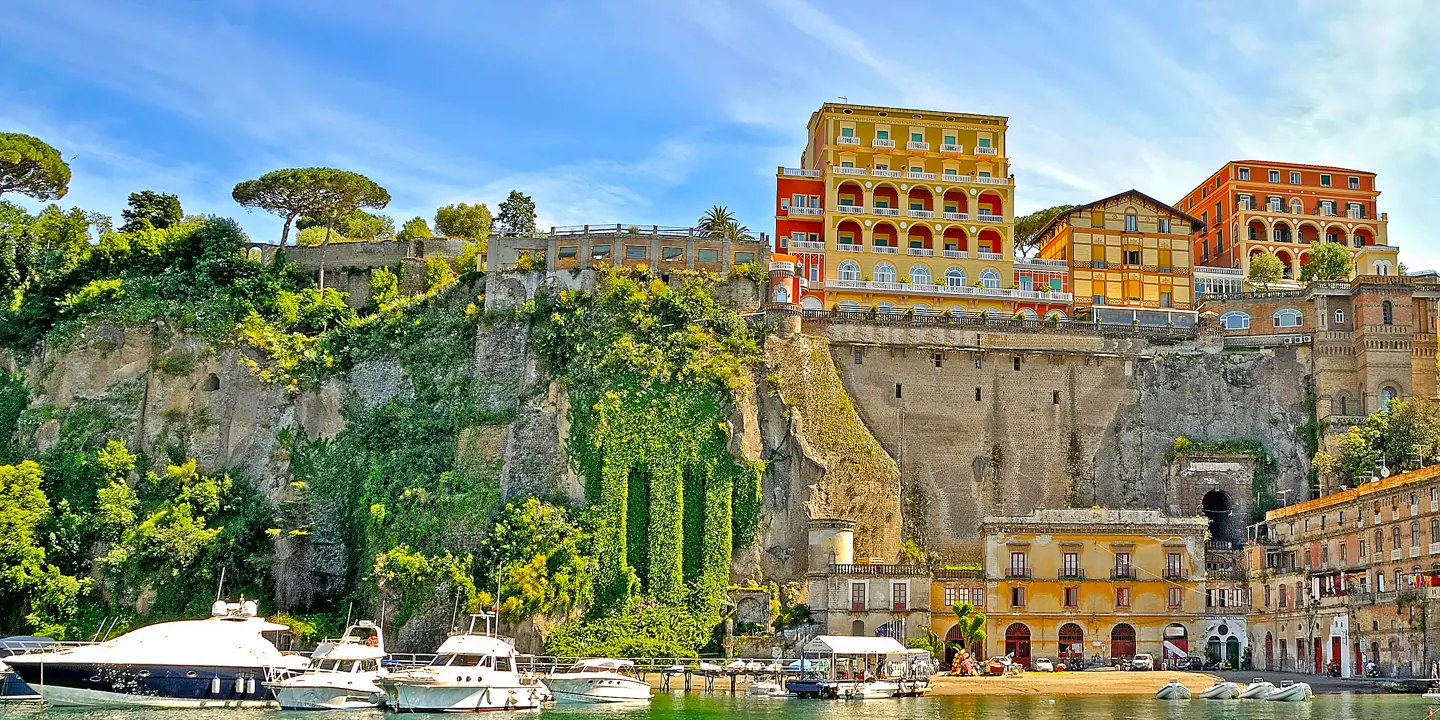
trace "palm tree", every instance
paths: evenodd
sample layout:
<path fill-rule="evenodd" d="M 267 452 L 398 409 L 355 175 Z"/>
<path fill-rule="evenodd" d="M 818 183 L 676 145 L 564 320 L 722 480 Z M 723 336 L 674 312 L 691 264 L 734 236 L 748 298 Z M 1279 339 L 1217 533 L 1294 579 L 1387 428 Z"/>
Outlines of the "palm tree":
<path fill-rule="evenodd" d="M 697 222 L 696 230 L 706 234 L 732 240 L 744 239 L 750 232 L 749 228 L 740 224 L 732 213 L 725 206 L 715 205 L 704 213 Z"/>
<path fill-rule="evenodd" d="M 953 608 L 957 616 L 957 627 L 965 649 L 973 651 L 974 647 L 986 639 L 985 625 L 986 621 L 986 615 L 978 610 L 970 602 L 960 602 L 955 604 Z"/>

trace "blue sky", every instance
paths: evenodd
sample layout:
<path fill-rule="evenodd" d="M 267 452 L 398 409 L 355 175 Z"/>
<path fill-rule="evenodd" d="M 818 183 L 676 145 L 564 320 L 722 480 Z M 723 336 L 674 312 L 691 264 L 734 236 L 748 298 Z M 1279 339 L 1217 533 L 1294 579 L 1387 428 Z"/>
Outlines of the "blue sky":
<path fill-rule="evenodd" d="M 1065 0 L 998 2 L 701 1 L 279 0 L 7 0 L 0 16 L 0 130 L 35 133 L 71 156 L 75 177 L 64 203 L 117 214 L 129 191 L 150 189 L 179 194 L 187 211 L 234 216 L 257 239 L 278 240 L 279 220 L 235 206 L 228 195 L 235 182 L 284 166 L 328 165 L 361 171 L 388 188 L 395 199 L 386 211 L 400 220 L 458 201 L 497 203 L 514 187 L 535 196 L 543 225 L 605 222 L 689 224 L 711 203 L 727 204 L 753 229 L 772 232 L 773 168 L 797 163 L 809 113 L 828 100 L 1007 115 L 1019 212 L 1065 202 L 1084 202 L 1131 187 L 1172 202 L 1229 158 L 1272 158 L 1377 171 L 1392 242 L 1410 268 L 1440 267 L 1440 247 L 1427 231 L 1440 223 L 1434 188 L 1440 176 L 1440 4 L 1423 0 L 1124 2 Z"/>

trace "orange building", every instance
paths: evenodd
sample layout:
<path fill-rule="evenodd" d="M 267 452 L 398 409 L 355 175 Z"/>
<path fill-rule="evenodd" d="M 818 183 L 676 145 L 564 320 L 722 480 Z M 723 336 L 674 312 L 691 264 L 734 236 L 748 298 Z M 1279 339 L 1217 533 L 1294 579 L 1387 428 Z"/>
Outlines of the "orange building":
<path fill-rule="evenodd" d="M 1098 322 L 1189 327 L 1196 320 L 1193 269 L 1190 253 L 1191 233 L 1200 222 L 1188 214 L 1135 190 L 1130 190 L 1077 207 L 1058 215 L 1037 234 L 1039 261 L 1069 264 L 1076 312 L 1088 311 Z M 1017 260 L 1017 275 L 1022 266 Z"/>
<path fill-rule="evenodd" d="M 1274 252 L 1285 265 L 1285 278 L 1298 280 L 1308 259 L 1309 245 L 1326 239 L 1349 247 L 1355 262 L 1350 275 L 1398 275 L 1397 249 L 1387 243 L 1387 215 L 1378 212 L 1374 173 L 1334 167 L 1252 160 L 1228 162 L 1178 202 L 1177 207 L 1200 219 L 1203 230 L 1195 236 L 1194 252 L 1199 266 L 1239 268 L 1248 275 L 1250 258 L 1266 251 Z"/>

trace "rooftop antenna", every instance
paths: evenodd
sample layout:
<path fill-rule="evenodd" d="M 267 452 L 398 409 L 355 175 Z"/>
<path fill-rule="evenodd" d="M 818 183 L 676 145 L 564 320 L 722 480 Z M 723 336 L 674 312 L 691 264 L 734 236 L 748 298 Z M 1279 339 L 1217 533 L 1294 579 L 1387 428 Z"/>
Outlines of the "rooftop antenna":
<path fill-rule="evenodd" d="M 849 97 L 841 95 L 843 96 L 837 96 L 841 101 L 848 104 L 848 98 Z"/>

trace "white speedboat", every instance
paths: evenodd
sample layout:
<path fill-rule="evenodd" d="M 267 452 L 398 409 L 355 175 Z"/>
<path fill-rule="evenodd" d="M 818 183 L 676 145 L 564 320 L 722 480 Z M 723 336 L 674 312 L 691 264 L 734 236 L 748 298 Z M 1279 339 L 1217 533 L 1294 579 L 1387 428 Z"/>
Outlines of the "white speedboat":
<path fill-rule="evenodd" d="M 275 683 L 305 668 L 306 658 L 281 653 L 267 634 L 274 636 L 289 629 L 256 616 L 256 603 L 243 601 L 238 603 L 215 602 L 209 619 L 166 622 L 143 627 L 105 642 L 57 651 L 13 656 L 5 661 L 49 704 L 67 706 L 194 708 L 205 707 L 273 707 L 269 683 Z"/>
<path fill-rule="evenodd" d="M 1162 700 L 1186 700 L 1191 699 L 1192 694 L 1189 688 L 1181 683 L 1177 680 L 1171 680 L 1156 693 L 1156 698 Z"/>
<path fill-rule="evenodd" d="M 1241 691 L 1237 683 L 1222 680 L 1197 694 L 1200 699 L 1236 699 L 1240 697 Z"/>
<path fill-rule="evenodd" d="M 1283 681 L 1280 687 L 1263 696 L 1263 700 L 1286 702 L 1295 702 L 1308 701 L 1313 698 L 1313 692 L 1308 683 L 1300 682 Z"/>
<path fill-rule="evenodd" d="M 518 654 L 512 643 L 489 632 L 475 633 L 475 619 L 484 618 L 487 626 L 494 615 L 472 615 L 470 631 L 452 634 L 440 647 L 431 663 L 423 667 L 394 673 L 379 679 L 391 711 L 404 713 L 432 712 L 536 711 L 553 699 L 548 687 L 538 678 L 522 674 L 517 667 Z"/>
<path fill-rule="evenodd" d="M 323 641 L 313 653 L 307 672 L 280 681 L 276 688 L 276 697 L 283 710 L 336 710 L 373 709 L 379 707 L 385 695 L 376 681 L 388 673 L 379 664 L 386 654 L 380 629 L 372 621 L 361 621 L 348 628 L 341 639 Z"/>
<path fill-rule="evenodd" d="M 747 687 L 747 695 L 762 697 L 792 697 L 795 695 L 786 691 L 778 681 L 768 680 L 749 683 Z"/>
<path fill-rule="evenodd" d="M 1254 678 L 1245 688 L 1240 694 L 1240 699 L 1263 699 L 1263 697 L 1276 689 L 1274 684 L 1259 678 Z"/>
<path fill-rule="evenodd" d="M 858 683 L 842 684 L 839 689 L 839 697 L 843 699 L 852 699 L 857 700 L 894 698 L 900 689 L 899 685 L 893 682 L 881 680 L 874 680 Z"/>
<path fill-rule="evenodd" d="M 545 679 L 546 684 L 559 703 L 601 703 L 647 701 L 651 698 L 651 687 L 647 682 L 627 675 L 622 671 L 635 665 L 631 660 L 602 659 L 579 660 L 565 672 L 549 674 Z"/>

